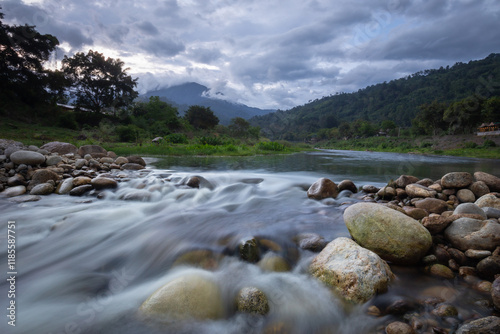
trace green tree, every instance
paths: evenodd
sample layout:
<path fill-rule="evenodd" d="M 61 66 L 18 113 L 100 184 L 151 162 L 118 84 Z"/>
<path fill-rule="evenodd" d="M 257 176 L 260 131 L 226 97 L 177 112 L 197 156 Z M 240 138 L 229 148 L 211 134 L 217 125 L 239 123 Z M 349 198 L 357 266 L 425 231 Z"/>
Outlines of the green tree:
<path fill-rule="evenodd" d="M 250 127 L 251 129 L 250 123 L 246 120 L 240 117 L 236 117 L 236 118 L 231 119 L 231 123 L 228 127 L 232 136 L 237 137 L 248 137 L 250 134 Z"/>
<path fill-rule="evenodd" d="M 424 104 L 419 107 L 419 111 L 417 115 L 412 122 L 412 126 L 415 133 L 420 134 L 436 135 L 439 130 L 446 130 L 447 124 L 443 119 L 445 111 L 448 107 L 447 104 L 436 101 L 436 100 L 429 104 Z"/>
<path fill-rule="evenodd" d="M 485 122 L 500 122 L 500 96 L 495 96 L 485 101 L 483 105 L 482 116 L 482 121 Z"/>
<path fill-rule="evenodd" d="M 160 100 L 160 96 L 151 96 L 148 102 L 139 102 L 135 103 L 131 110 L 133 117 L 140 117 L 144 119 L 146 124 L 150 125 L 156 124 L 156 128 L 160 124 L 170 130 L 175 130 L 181 127 L 181 124 L 177 108 L 174 107 L 166 102 Z"/>
<path fill-rule="evenodd" d="M 449 129 L 451 133 L 468 133 L 474 130 L 478 126 L 481 121 L 482 100 L 474 96 L 470 97 L 453 103 L 445 110 L 443 117 L 444 120 L 449 123 Z"/>
<path fill-rule="evenodd" d="M 189 107 L 184 117 L 194 128 L 199 129 L 213 129 L 219 122 L 218 118 L 212 111 L 209 107 L 205 107 L 197 105 L 194 105 Z"/>
<path fill-rule="evenodd" d="M 99 113 L 105 108 L 112 108 L 115 113 L 117 108 L 126 107 L 139 95 L 135 89 L 138 81 L 125 73 L 129 68 L 123 68 L 124 64 L 120 59 L 106 58 L 100 53 L 91 50 L 86 54 L 80 52 L 71 57 L 65 56 L 62 62 L 64 72 L 72 82 L 73 92 L 76 98 L 76 104 L 81 107 L 88 108 Z"/>
<path fill-rule="evenodd" d="M 59 43 L 56 37 L 48 34 L 41 34 L 36 30 L 34 26 L 25 25 L 21 26 L 3 24 L 4 15 L 0 11 L 0 96 L 3 96 L 3 100 L 19 100 L 32 105 L 41 102 L 47 102 L 51 99 L 52 95 L 48 88 L 51 76 L 51 71 L 44 69 L 43 65 L 49 58 L 51 54 Z"/>

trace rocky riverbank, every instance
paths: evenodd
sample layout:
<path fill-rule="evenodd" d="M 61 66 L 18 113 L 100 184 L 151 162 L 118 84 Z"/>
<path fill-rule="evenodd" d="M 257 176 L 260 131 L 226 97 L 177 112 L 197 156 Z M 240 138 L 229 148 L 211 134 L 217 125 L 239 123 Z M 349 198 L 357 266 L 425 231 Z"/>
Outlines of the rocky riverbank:
<path fill-rule="evenodd" d="M 69 143 L 55 142 L 48 143 L 39 148 L 35 146 L 26 146 L 19 142 L 0 139 L 0 196 L 10 198 L 16 202 L 38 201 L 43 195 L 56 194 L 68 194 L 72 196 L 81 196 L 92 191 L 96 192 L 106 189 L 113 189 L 118 187 L 118 182 L 129 175 L 124 173 L 120 174 L 120 171 L 140 170 L 145 168 L 146 164 L 140 156 L 118 157 L 114 153 L 96 145 L 86 145 L 79 148 Z"/>

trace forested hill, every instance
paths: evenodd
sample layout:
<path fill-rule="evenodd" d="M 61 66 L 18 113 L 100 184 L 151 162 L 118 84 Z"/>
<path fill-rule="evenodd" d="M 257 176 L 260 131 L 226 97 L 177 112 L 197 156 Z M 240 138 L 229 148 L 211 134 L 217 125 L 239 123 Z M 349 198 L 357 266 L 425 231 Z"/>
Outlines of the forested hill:
<path fill-rule="evenodd" d="M 281 138 L 293 140 L 302 139 L 322 128 L 329 128 L 336 127 L 342 122 L 351 122 L 360 119 L 376 123 L 386 120 L 392 120 L 399 126 L 410 126 L 418 111 L 418 106 L 435 101 L 448 103 L 460 100 L 475 94 L 479 94 L 480 98 L 488 98 L 499 94 L 500 86 L 500 54 L 493 53 L 484 59 L 465 63 L 457 63 L 450 67 L 421 71 L 407 77 L 370 86 L 353 93 L 339 93 L 318 99 L 304 105 L 295 107 L 286 111 L 278 111 L 274 113 L 255 117 L 251 119 L 252 125 L 260 126 L 266 136 L 276 139 Z"/>

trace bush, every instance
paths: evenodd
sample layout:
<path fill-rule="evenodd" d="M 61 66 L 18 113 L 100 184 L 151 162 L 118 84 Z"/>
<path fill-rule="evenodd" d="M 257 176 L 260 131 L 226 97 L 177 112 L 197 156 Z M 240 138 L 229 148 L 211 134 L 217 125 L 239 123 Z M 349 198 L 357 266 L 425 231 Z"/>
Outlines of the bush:
<path fill-rule="evenodd" d="M 420 148 L 428 148 L 432 147 L 433 144 L 430 142 L 423 142 L 420 144 Z"/>
<path fill-rule="evenodd" d="M 118 136 L 120 141 L 125 142 L 135 142 L 137 139 L 139 135 L 139 130 L 136 126 L 132 125 L 121 125 L 116 128 L 116 132 Z"/>
<path fill-rule="evenodd" d="M 168 142 L 175 144 L 187 144 L 188 142 L 187 136 L 184 134 L 178 133 L 174 133 L 165 137 L 165 140 Z"/>
<path fill-rule="evenodd" d="M 224 145 L 226 144 L 224 140 L 222 138 L 216 137 L 208 137 L 205 136 L 197 138 L 198 143 L 202 145 L 210 145 L 215 146 Z"/>
<path fill-rule="evenodd" d="M 259 142 L 257 145 L 257 149 L 261 150 L 274 151 L 285 151 L 286 149 L 286 147 L 282 144 L 275 142 Z"/>
<path fill-rule="evenodd" d="M 464 144 L 464 148 L 469 149 L 473 149 L 478 147 L 478 145 L 474 142 L 467 142 Z"/>
<path fill-rule="evenodd" d="M 57 125 L 60 127 L 75 130 L 79 127 L 75 119 L 75 115 L 72 113 L 61 113 L 58 117 L 57 121 Z"/>
<path fill-rule="evenodd" d="M 491 140 L 487 139 L 483 142 L 483 148 L 490 148 L 495 147 L 497 146 L 495 142 Z"/>

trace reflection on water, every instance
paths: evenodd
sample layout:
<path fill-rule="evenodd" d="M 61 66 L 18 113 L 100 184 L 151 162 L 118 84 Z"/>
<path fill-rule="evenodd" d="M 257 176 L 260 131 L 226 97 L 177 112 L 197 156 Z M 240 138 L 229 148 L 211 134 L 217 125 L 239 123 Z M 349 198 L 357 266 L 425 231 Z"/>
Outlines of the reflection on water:
<path fill-rule="evenodd" d="M 334 328 L 339 333 L 363 333 L 375 328 L 379 319 L 365 315 L 365 306 L 346 309 L 328 290 L 307 274 L 307 267 L 314 254 L 297 248 L 292 240 L 298 233 L 318 233 L 328 240 L 349 235 L 342 219 L 342 210 L 356 199 L 342 198 L 320 202 L 307 199 L 305 189 L 319 177 L 328 177 L 337 182 L 351 178 L 358 186 L 368 183 L 380 185 L 402 173 L 425 177 L 437 178 L 451 171 L 469 171 L 482 170 L 499 175 L 498 164 L 492 161 L 363 152 L 320 151 L 302 154 L 237 158 L 176 158 L 148 159 L 154 168 L 141 176 L 121 183 L 118 190 L 105 192 L 105 199 L 51 195 L 35 203 L 16 204 L 0 199 L 1 221 L 16 220 L 18 276 L 16 301 L 18 305 L 18 325 L 14 332 L 2 320 L 0 328 L 1 333 L 163 333 L 167 332 L 204 333 L 257 333 L 269 326 L 285 326 L 295 333 L 329 332 Z M 208 322 L 192 322 L 163 330 L 147 326 L 137 320 L 136 310 L 151 293 L 177 275 L 193 270 L 188 266 L 174 266 L 179 257 L 193 250 L 208 250 L 220 259 L 214 273 L 224 294 L 227 316 L 224 320 Z M 266 273 L 255 265 L 242 262 L 235 255 L 235 246 L 240 239 L 250 236 L 268 240 L 279 247 L 274 250 L 292 265 L 290 273 Z M 233 302 L 236 292 L 244 286 L 257 286 L 268 295 L 271 305 L 271 313 L 263 319 L 235 313 Z M 414 279 L 418 273 L 401 271 L 399 280 L 388 293 L 377 298 L 376 302 L 383 304 L 388 300 L 404 294 L 414 297 L 415 293 L 442 282 L 427 278 Z M 208 181 L 199 189 L 191 189 L 180 185 L 193 175 L 199 175 Z M 6 230 L 0 232 L 0 256 L 6 260 Z M 7 295 L 7 284 L 0 283 L 1 296 Z M 464 303 L 472 299 L 477 297 L 464 298 Z"/>

